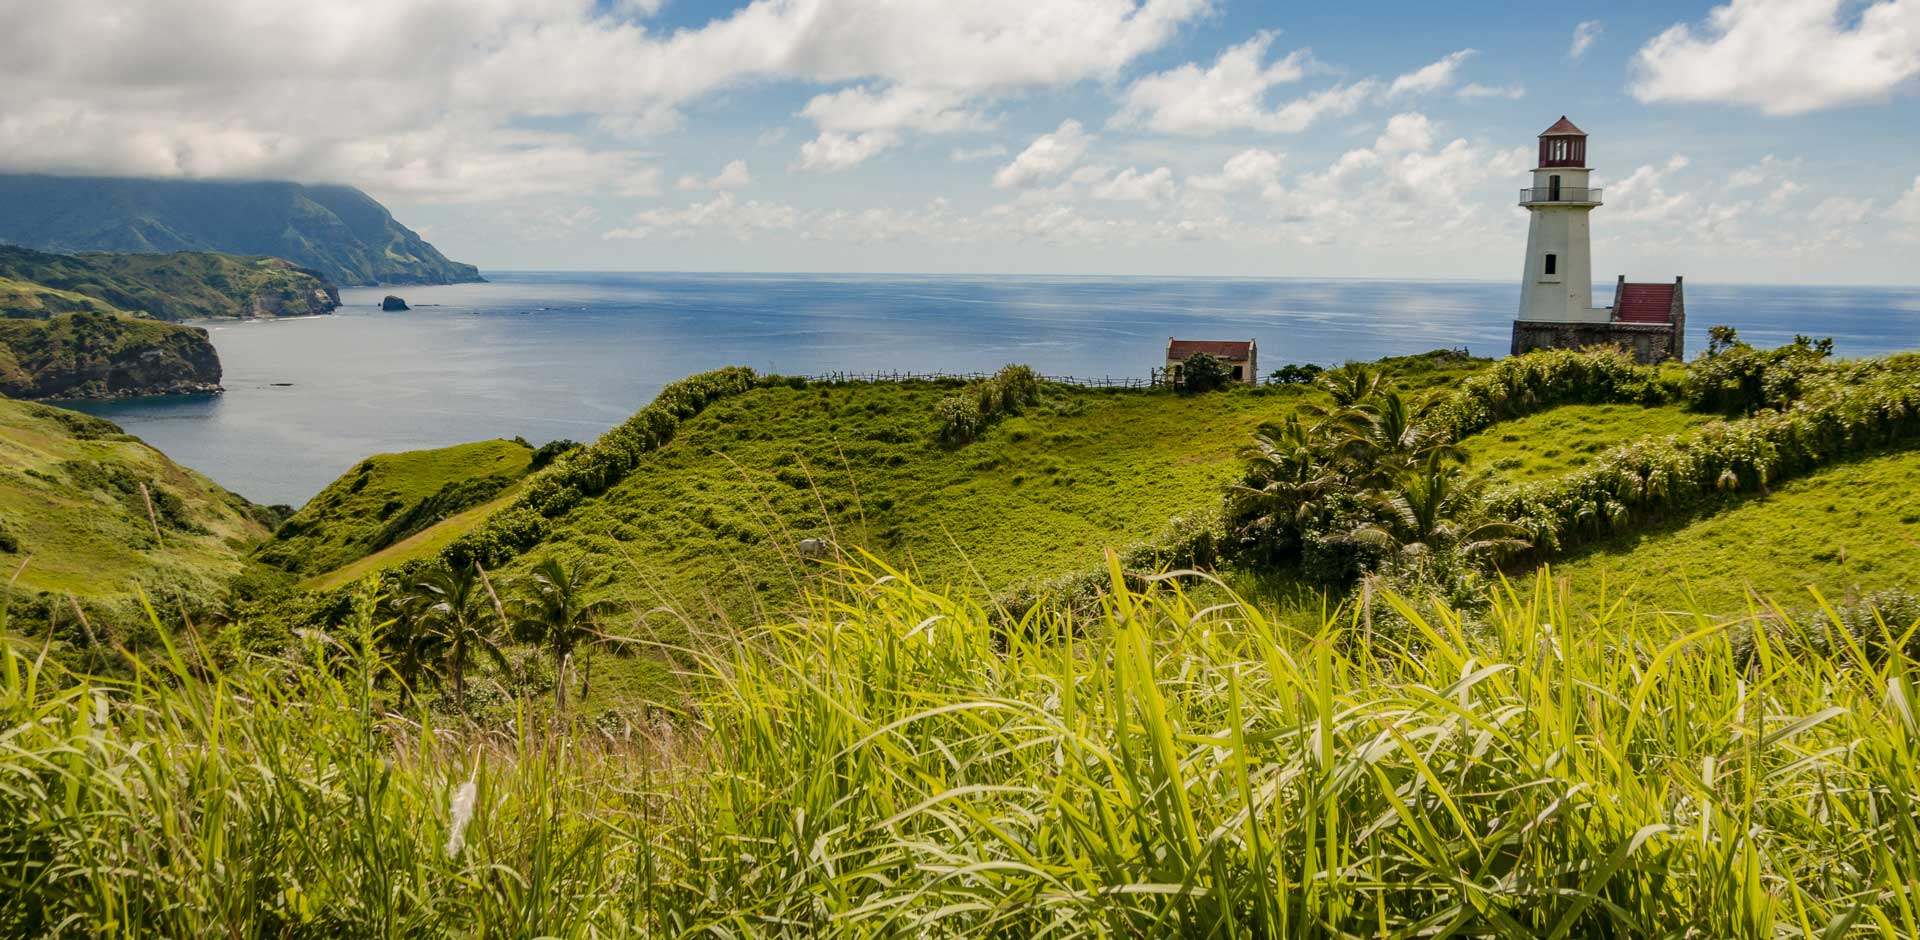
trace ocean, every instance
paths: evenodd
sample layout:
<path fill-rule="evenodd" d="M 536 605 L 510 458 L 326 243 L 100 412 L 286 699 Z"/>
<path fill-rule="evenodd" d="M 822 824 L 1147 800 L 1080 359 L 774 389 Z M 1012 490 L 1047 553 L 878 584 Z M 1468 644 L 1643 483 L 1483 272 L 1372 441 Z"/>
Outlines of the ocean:
<path fill-rule="evenodd" d="M 1049 375 L 1144 378 L 1158 364 L 1167 338 L 1257 339 L 1262 372 L 1290 362 L 1323 364 L 1459 347 L 1484 355 L 1504 355 L 1519 291 L 1513 282 L 1274 279 L 645 274 L 487 272 L 490 284 L 343 290 L 344 306 L 332 317 L 206 323 L 225 368 L 225 394 L 82 403 L 79 409 L 108 418 L 228 488 L 259 502 L 298 505 L 367 455 L 501 437 L 590 440 L 644 405 L 667 381 L 734 363 L 779 373 L 988 371 L 1018 361 Z M 1772 346 L 1800 333 L 1833 337 L 1838 355 L 1867 356 L 1920 346 L 1920 288 L 1743 286 L 1688 283 L 1689 354 L 1703 347 L 1708 326 L 1732 323 L 1749 342 Z M 377 306 L 387 292 L 402 295 L 415 309 L 388 314 Z"/>

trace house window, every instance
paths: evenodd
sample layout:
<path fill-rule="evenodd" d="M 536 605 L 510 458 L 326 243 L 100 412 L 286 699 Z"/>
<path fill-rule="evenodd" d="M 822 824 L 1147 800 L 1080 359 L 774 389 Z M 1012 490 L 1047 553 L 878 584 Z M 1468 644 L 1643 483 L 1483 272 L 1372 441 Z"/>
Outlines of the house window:
<path fill-rule="evenodd" d="M 1232 369 L 1232 380 L 1236 382 L 1244 381 L 1243 366 L 1234 366 Z"/>
<path fill-rule="evenodd" d="M 1544 269 L 1544 275 L 1555 275 L 1557 272 L 1557 255 L 1552 253 L 1545 254 Z"/>

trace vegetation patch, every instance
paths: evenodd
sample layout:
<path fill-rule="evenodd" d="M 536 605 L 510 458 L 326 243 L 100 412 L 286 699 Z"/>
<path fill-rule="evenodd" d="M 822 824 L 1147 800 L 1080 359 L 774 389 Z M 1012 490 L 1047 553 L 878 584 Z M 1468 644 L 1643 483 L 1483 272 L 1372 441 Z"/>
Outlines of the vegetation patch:
<path fill-rule="evenodd" d="M 1687 410 L 1679 405 L 1583 405 L 1575 403 L 1501 423 L 1460 442 L 1475 469 L 1486 475 L 1494 486 L 1551 479 L 1586 466 L 1609 450 L 1643 438 L 1659 438 L 1691 431 L 1714 420 L 1715 416 Z"/>
<path fill-rule="evenodd" d="M 95 252 L 76 255 L 47 253 L 0 244 L 0 317 L 35 317 L 71 312 L 115 312 L 166 321 L 324 314 L 339 306 L 338 291 L 317 273 L 277 258 L 195 252 L 122 254 Z"/>
<path fill-rule="evenodd" d="M 1696 607 L 1732 614 L 1745 611 L 1755 597 L 1769 597 L 1795 610 L 1813 605 L 1806 589 L 1814 588 L 1838 602 L 1885 590 L 1920 585 L 1920 488 L 1920 452 L 1905 451 L 1865 457 L 1815 472 L 1761 494 L 1728 495 L 1700 512 L 1644 531 L 1600 540 L 1556 566 L 1554 571 L 1593 593 L 1601 590 L 1643 606 L 1674 610 Z"/>
<path fill-rule="evenodd" d="M 490 501 L 527 474 L 537 451 L 520 441 L 494 440 L 437 449 L 378 455 L 366 459 L 322 491 L 289 518 L 255 554 L 259 560 L 292 573 L 306 575 L 333 570 L 399 542 L 465 510 Z"/>

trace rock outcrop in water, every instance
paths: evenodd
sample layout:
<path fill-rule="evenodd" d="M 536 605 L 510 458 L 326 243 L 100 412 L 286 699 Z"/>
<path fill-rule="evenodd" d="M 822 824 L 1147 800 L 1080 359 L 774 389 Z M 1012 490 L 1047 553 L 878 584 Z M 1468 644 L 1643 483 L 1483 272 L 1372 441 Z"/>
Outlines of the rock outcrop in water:
<path fill-rule="evenodd" d="M 394 295 L 386 295 L 381 302 L 381 309 L 384 311 L 405 311 L 410 309 L 406 302 L 401 297 Z"/>
<path fill-rule="evenodd" d="M 99 312 L 67 313 L 45 319 L 0 319 L 0 393 L 13 398 L 95 399 L 220 391 L 221 365 L 205 329 Z"/>

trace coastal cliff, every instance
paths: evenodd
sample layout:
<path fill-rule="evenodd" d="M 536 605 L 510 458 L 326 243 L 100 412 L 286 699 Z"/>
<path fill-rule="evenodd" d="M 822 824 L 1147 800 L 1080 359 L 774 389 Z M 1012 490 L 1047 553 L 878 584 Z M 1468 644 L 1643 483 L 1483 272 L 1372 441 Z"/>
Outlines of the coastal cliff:
<path fill-rule="evenodd" d="M 92 399 L 220 391 L 221 365 L 205 329 L 99 312 L 65 313 L 45 319 L 0 319 L 0 393 L 14 399 Z"/>
<path fill-rule="evenodd" d="M 415 232 L 398 222 L 383 205 L 354 187 L 289 183 L 53 176 L 40 174 L 0 174 L 0 242 L 59 252 L 102 251 L 131 253 L 212 252 L 285 258 L 333 283 L 354 286 L 381 284 L 440 284 L 481 281 L 477 267 L 449 260 Z"/>

